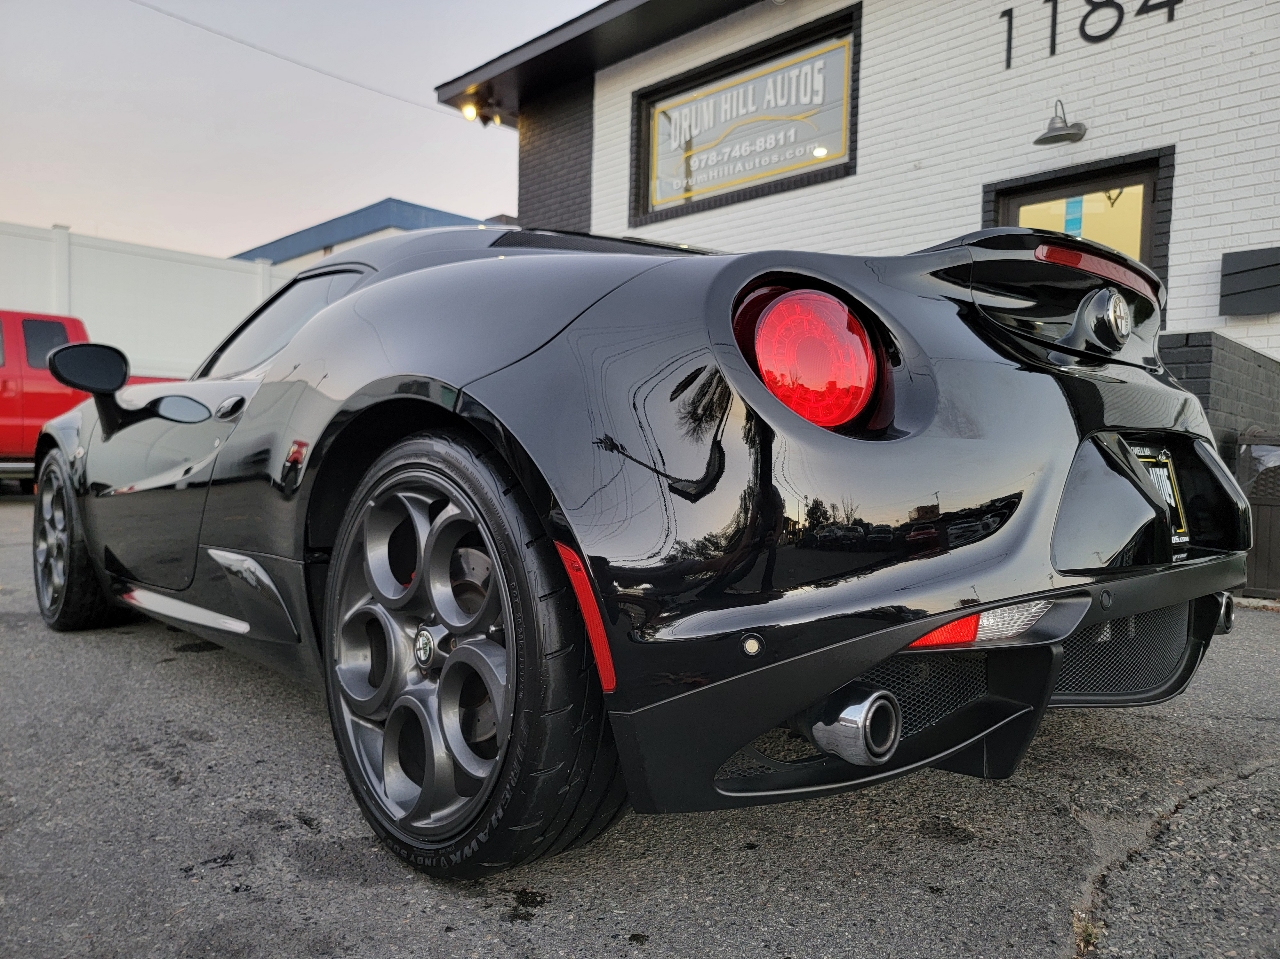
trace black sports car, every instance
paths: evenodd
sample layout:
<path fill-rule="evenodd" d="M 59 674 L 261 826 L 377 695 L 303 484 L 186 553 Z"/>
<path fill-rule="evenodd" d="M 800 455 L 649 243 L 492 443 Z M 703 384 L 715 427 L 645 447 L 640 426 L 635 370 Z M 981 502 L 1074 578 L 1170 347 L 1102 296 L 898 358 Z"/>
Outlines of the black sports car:
<path fill-rule="evenodd" d="M 1019 229 L 985 230 L 910 256 L 875 258 L 784 252 L 720 255 L 652 244 L 527 229 L 431 230 L 380 239 L 329 257 L 271 297 L 184 382 L 126 386 L 127 360 L 106 345 L 72 345 L 51 353 L 50 369 L 95 399 L 49 423 L 39 441 L 34 566 L 43 617 L 55 630 L 95 626 L 126 605 L 326 687 L 335 739 L 355 797 L 379 836 L 403 859 L 436 876 L 478 876 L 592 840 L 629 805 L 649 813 L 763 804 L 868 786 L 928 766 L 994 779 L 1013 774 L 1047 707 L 1154 703 L 1186 688 L 1214 633 L 1231 627 L 1230 589 L 1243 582 L 1250 531 L 1247 502 L 1219 458 L 1201 406 L 1163 370 L 1155 347 L 1166 293 L 1149 268 L 1080 238 Z"/>

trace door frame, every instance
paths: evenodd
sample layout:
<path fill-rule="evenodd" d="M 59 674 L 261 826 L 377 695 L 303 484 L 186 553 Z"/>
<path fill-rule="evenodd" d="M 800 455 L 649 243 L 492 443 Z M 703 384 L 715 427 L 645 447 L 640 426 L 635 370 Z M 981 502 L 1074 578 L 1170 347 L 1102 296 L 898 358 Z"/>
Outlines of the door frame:
<path fill-rule="evenodd" d="M 1014 199 L 1049 198 L 1068 188 L 1087 187 L 1094 189 L 1120 178 L 1131 178 L 1135 175 L 1149 176 L 1153 189 L 1150 221 L 1144 224 L 1143 248 L 1144 262 L 1155 272 L 1167 289 L 1170 233 L 1172 215 L 1175 147 L 1171 146 L 1080 164 L 1007 180 L 984 184 L 982 200 L 982 228 L 987 229 L 1011 224 L 1007 222 Z"/>

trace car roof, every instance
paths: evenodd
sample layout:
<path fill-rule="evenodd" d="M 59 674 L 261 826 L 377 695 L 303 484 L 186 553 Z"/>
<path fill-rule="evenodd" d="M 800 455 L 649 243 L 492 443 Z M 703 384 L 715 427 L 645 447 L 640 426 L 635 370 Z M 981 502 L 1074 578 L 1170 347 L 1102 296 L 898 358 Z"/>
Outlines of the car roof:
<path fill-rule="evenodd" d="M 305 275 L 342 265 L 359 264 L 381 271 L 408 258 L 434 253 L 477 251 L 492 247 L 586 253 L 624 253 L 667 256 L 696 255 L 712 252 L 684 245 L 633 238 L 620 238 L 581 233 L 480 224 L 475 226 L 444 227 L 412 231 L 375 239 L 336 252 L 299 274 Z"/>

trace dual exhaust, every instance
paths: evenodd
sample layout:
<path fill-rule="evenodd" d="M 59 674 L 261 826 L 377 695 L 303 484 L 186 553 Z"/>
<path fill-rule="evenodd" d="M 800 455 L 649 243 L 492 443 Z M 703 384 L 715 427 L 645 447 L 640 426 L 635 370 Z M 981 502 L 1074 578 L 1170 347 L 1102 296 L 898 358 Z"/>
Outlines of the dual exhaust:
<path fill-rule="evenodd" d="M 796 723 L 797 730 L 811 740 L 818 749 L 858 766 L 877 766 L 886 763 L 893 755 L 900 741 L 902 732 L 902 712 L 897 698 L 887 690 L 864 683 L 854 682 L 844 687 L 799 717 Z M 1215 631 L 1218 635 L 1229 633 L 1234 626 L 1235 612 L 1232 593 L 1224 591 L 1217 594 L 1219 608 Z"/>
<path fill-rule="evenodd" d="M 838 691 L 821 704 L 804 715 L 801 731 L 822 751 L 859 766 L 875 766 L 883 764 L 891 758 L 901 738 L 902 714 L 898 701 L 892 692 L 864 683 L 853 683 Z"/>
<path fill-rule="evenodd" d="M 1220 635 L 1230 633 L 1234 626 L 1235 615 L 1234 602 L 1232 592 L 1224 591 L 1217 594 L 1219 605 L 1219 613 L 1214 633 Z"/>

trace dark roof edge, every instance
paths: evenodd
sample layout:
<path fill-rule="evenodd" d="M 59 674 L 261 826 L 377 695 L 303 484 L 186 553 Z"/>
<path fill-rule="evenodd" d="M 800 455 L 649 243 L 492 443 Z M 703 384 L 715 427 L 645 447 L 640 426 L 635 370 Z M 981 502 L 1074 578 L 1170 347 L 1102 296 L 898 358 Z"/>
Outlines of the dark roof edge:
<path fill-rule="evenodd" d="M 609 0 L 593 9 L 463 75 L 436 87 L 437 97 L 440 103 L 460 109 L 467 101 L 475 101 L 483 119 L 491 116 L 515 127 L 522 100 L 576 81 L 764 0 Z"/>
<path fill-rule="evenodd" d="M 569 41 L 575 39 L 639 6 L 643 6 L 649 0 L 606 0 L 603 3 L 460 76 L 435 87 L 439 103 L 445 103 L 468 92 L 496 76 L 516 68 L 538 56 L 549 52 Z"/>
<path fill-rule="evenodd" d="M 427 228 L 479 224 L 480 220 L 392 198 L 386 199 L 235 255 L 230 258 L 246 260 L 268 259 L 274 264 L 290 260 L 332 246 L 360 238 L 387 228 L 410 230 Z"/>

